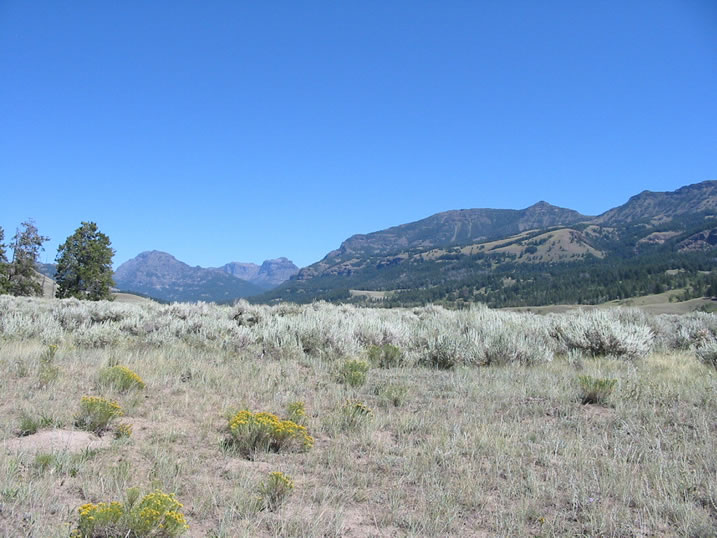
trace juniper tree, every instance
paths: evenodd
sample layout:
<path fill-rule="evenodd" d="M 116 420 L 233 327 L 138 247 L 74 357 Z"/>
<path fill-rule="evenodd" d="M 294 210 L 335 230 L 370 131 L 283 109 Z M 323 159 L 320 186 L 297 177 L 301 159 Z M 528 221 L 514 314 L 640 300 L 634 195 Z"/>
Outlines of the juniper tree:
<path fill-rule="evenodd" d="M 82 222 L 80 227 L 58 248 L 56 281 L 58 286 L 56 294 L 58 298 L 74 297 L 82 299 L 97 300 L 112 300 L 110 289 L 114 284 L 112 277 L 112 258 L 114 253 L 108 236 L 100 232 L 95 222 Z"/>

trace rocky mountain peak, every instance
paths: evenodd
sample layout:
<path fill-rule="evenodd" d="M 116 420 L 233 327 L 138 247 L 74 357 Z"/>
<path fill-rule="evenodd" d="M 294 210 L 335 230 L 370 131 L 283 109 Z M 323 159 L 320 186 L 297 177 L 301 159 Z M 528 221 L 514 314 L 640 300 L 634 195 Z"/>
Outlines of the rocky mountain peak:
<path fill-rule="evenodd" d="M 260 266 L 254 263 L 236 262 L 231 262 L 219 268 L 222 271 L 231 275 L 248 281 L 256 285 L 265 289 L 269 289 L 277 286 L 288 279 L 299 271 L 298 267 L 286 257 L 282 257 L 275 259 L 265 260 Z"/>

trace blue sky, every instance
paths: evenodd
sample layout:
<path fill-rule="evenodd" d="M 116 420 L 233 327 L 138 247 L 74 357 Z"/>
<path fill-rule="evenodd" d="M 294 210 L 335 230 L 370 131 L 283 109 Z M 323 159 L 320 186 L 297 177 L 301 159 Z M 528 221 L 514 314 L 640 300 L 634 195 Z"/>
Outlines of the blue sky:
<path fill-rule="evenodd" d="M 350 235 L 374 231 L 452 209 L 477 207 L 524 208 L 539 200 L 597 215 L 643 190 L 669 190 L 717 176 L 717 4 L 713 0 L 581 2 L 381 1 L 342 2 L 28 1 L 0 0 L 0 224 L 10 237 L 21 220 L 33 217 L 42 233 L 51 237 L 41 261 L 53 261 L 58 246 L 83 221 L 94 220 L 113 242 L 116 266 L 144 250 L 163 250 L 192 265 L 215 266 L 230 261 L 255 261 L 286 255 L 302 267 L 318 260 Z"/>

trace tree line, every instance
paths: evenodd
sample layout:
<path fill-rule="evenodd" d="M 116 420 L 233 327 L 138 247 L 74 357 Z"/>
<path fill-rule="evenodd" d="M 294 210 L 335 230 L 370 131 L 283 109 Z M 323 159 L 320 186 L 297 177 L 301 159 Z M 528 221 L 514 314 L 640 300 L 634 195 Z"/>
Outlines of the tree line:
<path fill-rule="evenodd" d="M 112 260 L 114 253 L 108 236 L 102 233 L 94 222 L 84 222 L 59 246 L 56 258 L 55 293 L 56 298 L 75 297 L 79 299 L 94 300 L 112 300 L 111 288 L 114 284 L 112 277 Z M 37 271 L 38 256 L 44 249 L 43 244 L 50 238 L 40 234 L 35 222 L 29 219 L 20 225 L 10 243 L 5 244 L 5 231 L 0 226 L 0 294 L 8 294 L 18 296 L 35 296 L 43 294 L 41 277 Z"/>

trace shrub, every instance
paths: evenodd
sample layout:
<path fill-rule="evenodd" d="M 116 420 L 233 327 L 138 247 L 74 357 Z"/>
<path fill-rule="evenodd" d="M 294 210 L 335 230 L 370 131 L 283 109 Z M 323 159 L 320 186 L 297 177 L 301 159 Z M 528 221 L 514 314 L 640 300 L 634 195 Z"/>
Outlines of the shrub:
<path fill-rule="evenodd" d="M 439 369 L 450 369 L 462 362 L 463 359 L 457 342 L 453 339 L 444 335 L 428 340 L 425 347 L 425 354 L 422 358 L 421 362 L 428 366 Z"/>
<path fill-rule="evenodd" d="M 369 369 L 369 365 L 367 362 L 359 360 L 347 360 L 342 366 L 339 371 L 339 381 L 353 387 L 362 386 L 366 380 L 366 374 Z"/>
<path fill-rule="evenodd" d="M 87 348 L 105 348 L 114 346 L 119 342 L 122 337 L 118 324 L 109 321 L 89 326 L 82 326 L 74 332 L 74 342 L 78 347 Z"/>
<path fill-rule="evenodd" d="M 54 344 L 50 344 L 40 360 L 52 360 L 55 356 L 58 350 L 58 345 Z"/>
<path fill-rule="evenodd" d="M 404 361 L 404 355 L 400 348 L 394 345 L 389 344 L 385 344 L 380 346 L 372 345 L 368 350 L 368 357 L 370 362 L 381 368 L 387 368 L 398 367 L 402 365 Z"/>
<path fill-rule="evenodd" d="M 617 379 L 598 378 L 594 378 L 590 376 L 579 376 L 578 380 L 582 389 L 581 400 L 583 404 L 605 404 L 608 398 L 612 392 L 617 382 Z"/>
<path fill-rule="evenodd" d="M 123 422 L 117 425 L 114 431 L 114 437 L 117 439 L 129 438 L 132 434 L 133 429 L 131 424 Z"/>
<path fill-rule="evenodd" d="M 287 404 L 287 414 L 288 420 L 295 422 L 296 424 L 305 425 L 306 417 L 305 405 L 303 401 L 295 401 Z"/>
<path fill-rule="evenodd" d="M 243 409 L 231 418 L 228 426 L 230 438 L 228 443 L 246 457 L 250 457 L 254 452 L 259 450 L 277 452 L 286 451 L 309 450 L 313 445 L 314 440 L 308 433 L 306 427 L 289 420 L 281 420 L 274 414 L 262 412 L 254 413 Z"/>
<path fill-rule="evenodd" d="M 37 453 L 35 457 L 33 465 L 35 469 L 42 473 L 49 469 L 51 467 L 57 465 L 57 458 L 55 454 L 49 453 Z"/>
<path fill-rule="evenodd" d="M 99 374 L 99 381 L 101 385 L 110 387 L 122 393 L 134 388 L 141 389 L 146 385 L 139 375 L 127 367 L 119 365 L 102 368 Z"/>
<path fill-rule="evenodd" d="M 58 349 L 57 345 L 52 344 L 48 346 L 48 349 L 44 352 L 40 358 L 40 364 L 38 374 L 39 382 L 40 386 L 45 387 L 53 381 L 56 380 L 59 375 L 60 370 L 54 363 L 54 358 Z"/>
<path fill-rule="evenodd" d="M 619 311 L 607 311 L 595 310 L 568 317 L 556 317 L 552 334 L 565 349 L 566 353 L 572 350 L 579 350 L 591 356 L 611 356 L 628 359 L 634 359 L 646 355 L 651 349 L 653 334 L 649 327 L 625 322 L 620 319 Z"/>
<path fill-rule="evenodd" d="M 288 476 L 280 472 L 271 472 L 267 480 L 259 485 L 259 500 L 261 507 L 274 512 L 285 500 L 294 488 L 294 483 Z"/>
<path fill-rule="evenodd" d="M 42 414 L 38 417 L 35 417 L 24 411 L 20 416 L 20 423 L 18 433 L 19 436 L 26 436 L 36 434 L 40 429 L 59 424 L 56 420 L 49 416 Z"/>
<path fill-rule="evenodd" d="M 483 335 L 481 357 L 480 364 L 487 366 L 494 365 L 520 364 L 525 365 L 548 362 L 552 359 L 552 354 L 544 342 L 535 334 L 522 333 L 518 331 L 509 331 L 498 329 L 493 332 L 489 331 Z"/>
<path fill-rule="evenodd" d="M 345 413 L 351 416 L 355 416 L 365 418 L 370 418 L 373 414 L 372 410 L 361 401 L 357 400 L 346 400 L 343 407 L 344 413 Z"/>
<path fill-rule="evenodd" d="M 145 496 L 138 505 L 130 510 L 131 517 L 134 532 L 139 536 L 176 536 L 185 532 L 188 528 L 184 516 L 179 510 L 183 506 L 175 498 L 173 494 L 166 494 L 158 490 Z"/>
<path fill-rule="evenodd" d="M 346 400 L 343 405 L 340 411 L 340 416 L 339 429 L 343 431 L 360 429 L 366 425 L 373 416 L 372 410 L 361 401 L 357 400 Z"/>
<path fill-rule="evenodd" d="M 704 363 L 717 369 L 717 344 L 712 343 L 698 349 L 697 348 L 696 354 L 699 359 Z"/>
<path fill-rule="evenodd" d="M 381 386 L 377 386 L 374 392 L 379 398 L 379 403 L 384 407 L 391 405 L 395 407 L 400 407 L 405 400 L 408 390 L 405 385 L 389 383 Z"/>
<path fill-rule="evenodd" d="M 75 426 L 87 431 L 93 432 L 99 435 L 104 431 L 107 430 L 110 423 L 114 418 L 123 415 L 122 409 L 117 402 L 111 401 L 101 397 L 91 396 L 83 396 L 81 400 L 81 405 L 79 414 L 75 418 Z"/>
<path fill-rule="evenodd" d="M 137 504 L 138 490 L 129 490 L 125 504 L 116 501 L 108 503 L 88 503 L 78 508 L 79 516 L 78 527 L 70 534 L 74 538 L 96 538 L 128 536 L 137 537 L 150 537 L 170 538 L 183 534 L 188 528 L 183 514 L 179 510 L 183 507 L 172 494 L 166 494 L 158 490 L 143 497 L 141 501 Z"/>

